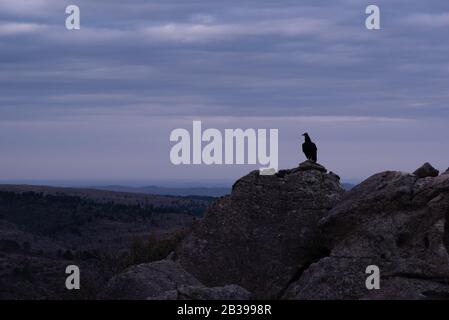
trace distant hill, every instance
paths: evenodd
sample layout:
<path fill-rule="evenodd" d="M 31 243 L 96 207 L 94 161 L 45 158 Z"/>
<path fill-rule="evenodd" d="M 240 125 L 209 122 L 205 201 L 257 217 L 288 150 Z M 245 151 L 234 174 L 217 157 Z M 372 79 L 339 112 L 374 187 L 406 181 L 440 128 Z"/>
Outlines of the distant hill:
<path fill-rule="evenodd" d="M 171 187 L 147 186 L 141 187 L 132 187 L 117 185 L 109 185 L 107 186 L 94 186 L 91 188 L 97 189 L 114 191 L 121 192 L 142 193 L 146 194 L 161 195 L 184 196 L 193 196 L 191 195 L 202 196 L 217 197 L 226 195 L 231 193 L 231 188 L 217 187 L 210 188 L 204 187 L 181 188 Z"/>
<path fill-rule="evenodd" d="M 170 205 L 174 203 L 177 207 L 180 203 L 189 203 L 192 201 L 202 201 L 208 203 L 215 199 L 211 196 L 201 195 L 182 195 L 178 196 L 172 195 L 152 194 L 145 192 L 131 192 L 139 188 L 123 187 L 122 190 L 114 190 L 107 188 L 96 187 L 88 188 L 56 187 L 52 186 L 30 185 L 0 184 L 0 192 L 4 191 L 21 193 L 26 192 L 32 192 L 41 193 L 45 195 L 58 195 L 73 196 L 91 200 L 98 203 L 111 202 L 130 205 L 140 205 L 151 204 L 159 206 Z"/>
<path fill-rule="evenodd" d="M 341 183 L 342 187 L 346 190 L 347 190 L 347 191 L 352 189 L 355 185 L 356 184 L 348 183 L 343 183 L 345 182 Z"/>
<path fill-rule="evenodd" d="M 94 297 L 99 288 L 114 274 L 129 265 L 163 258 L 169 254 L 195 221 L 201 217 L 205 209 L 215 198 L 203 196 L 164 196 L 90 189 L 24 185 L 0 185 L 0 299 L 82 299 Z M 65 274 L 63 269 L 71 263 L 81 267 L 85 279 L 92 279 L 78 292 L 70 292 L 63 286 Z"/>

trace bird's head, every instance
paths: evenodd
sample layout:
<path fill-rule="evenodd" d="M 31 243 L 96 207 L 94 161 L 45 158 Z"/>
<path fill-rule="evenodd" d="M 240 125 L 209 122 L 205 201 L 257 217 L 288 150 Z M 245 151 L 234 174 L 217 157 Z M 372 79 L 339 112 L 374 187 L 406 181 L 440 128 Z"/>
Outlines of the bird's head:
<path fill-rule="evenodd" d="M 309 137 L 308 133 L 307 132 L 305 133 L 301 134 L 305 137 Z"/>

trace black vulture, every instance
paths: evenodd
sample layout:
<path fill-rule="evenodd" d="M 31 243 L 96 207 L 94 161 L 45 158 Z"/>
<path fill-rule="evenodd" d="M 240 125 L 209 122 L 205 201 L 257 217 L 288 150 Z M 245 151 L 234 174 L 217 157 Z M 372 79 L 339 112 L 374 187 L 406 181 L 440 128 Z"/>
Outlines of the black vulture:
<path fill-rule="evenodd" d="M 305 155 L 308 160 L 312 160 L 313 162 L 317 162 L 317 148 L 315 144 L 313 143 L 308 134 L 309 133 L 304 133 L 303 135 L 305 139 L 305 141 L 302 145 L 302 149 Z"/>

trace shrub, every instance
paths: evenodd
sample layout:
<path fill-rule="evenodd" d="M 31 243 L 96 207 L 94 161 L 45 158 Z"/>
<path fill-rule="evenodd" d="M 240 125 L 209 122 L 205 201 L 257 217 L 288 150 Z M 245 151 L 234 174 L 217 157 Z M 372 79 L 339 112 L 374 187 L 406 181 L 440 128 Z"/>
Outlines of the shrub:
<path fill-rule="evenodd" d="M 132 241 L 129 259 L 129 264 L 132 265 L 151 262 L 161 260 L 167 257 L 176 247 L 182 240 L 185 236 L 185 232 L 179 231 L 161 239 L 157 239 L 154 235 L 150 235 L 148 239 L 144 240 L 136 238 Z"/>

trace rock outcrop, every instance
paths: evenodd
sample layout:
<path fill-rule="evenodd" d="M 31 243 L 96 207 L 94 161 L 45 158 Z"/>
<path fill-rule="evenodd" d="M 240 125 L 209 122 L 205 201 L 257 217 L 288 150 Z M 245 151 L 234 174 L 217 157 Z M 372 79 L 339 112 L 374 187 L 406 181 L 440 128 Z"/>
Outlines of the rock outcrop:
<path fill-rule="evenodd" d="M 449 299 L 449 174 L 436 175 L 431 164 L 426 164 L 413 173 L 389 171 L 376 174 L 347 192 L 343 191 L 338 176 L 318 164 L 307 161 L 295 169 L 282 170 L 273 176 L 260 175 L 257 170 L 235 182 L 231 195 L 218 199 L 209 207 L 203 220 L 198 223 L 168 260 L 132 267 L 109 282 L 104 297 L 111 298 L 134 299 L 273 299 Z M 380 289 L 369 290 L 366 286 L 367 266 L 378 266 L 380 273 Z"/>
<path fill-rule="evenodd" d="M 100 299 L 125 300 L 231 300 L 249 300 L 252 296 L 250 292 L 236 285 L 229 285 L 222 287 L 214 287 L 210 288 L 206 287 L 195 278 L 184 270 L 180 265 L 169 259 L 160 261 L 132 266 L 110 280 L 99 297 Z"/>
<path fill-rule="evenodd" d="M 101 300 L 102 299 L 144 300 L 153 297 L 162 297 L 172 290 L 176 290 L 180 285 L 203 286 L 200 282 L 176 263 L 170 260 L 163 260 L 161 261 L 133 266 L 127 269 L 123 272 L 110 280 L 103 291 L 100 295 Z"/>
<path fill-rule="evenodd" d="M 423 165 L 414 172 L 413 174 L 417 176 L 418 178 L 435 177 L 439 175 L 439 171 L 433 167 L 430 163 L 426 163 Z"/>
<path fill-rule="evenodd" d="M 299 279 L 290 286 L 283 298 L 290 299 L 407 299 L 449 298 L 449 225 L 447 221 L 449 214 L 449 175 L 442 175 L 434 178 L 419 174 L 408 174 L 400 172 L 382 172 L 371 177 L 347 193 L 343 199 L 320 223 L 330 255 L 310 266 Z M 364 284 L 368 276 L 365 272 L 368 265 L 377 265 L 380 270 L 381 286 L 380 290 L 368 290 Z"/>
<path fill-rule="evenodd" d="M 176 253 L 176 259 L 186 270 L 207 286 L 222 286 L 230 284 L 237 284 L 253 293 L 256 298 L 276 298 L 281 296 L 292 280 L 312 263 L 328 253 L 321 244 L 321 235 L 317 227 L 319 220 L 324 217 L 329 210 L 338 203 L 344 192 L 341 186 L 337 175 L 326 173 L 326 169 L 320 165 L 307 160 L 297 168 L 290 170 L 282 170 L 274 176 L 260 175 L 258 171 L 252 172 L 235 183 L 231 195 L 219 199 L 208 208 L 204 218 L 186 238 Z"/>

